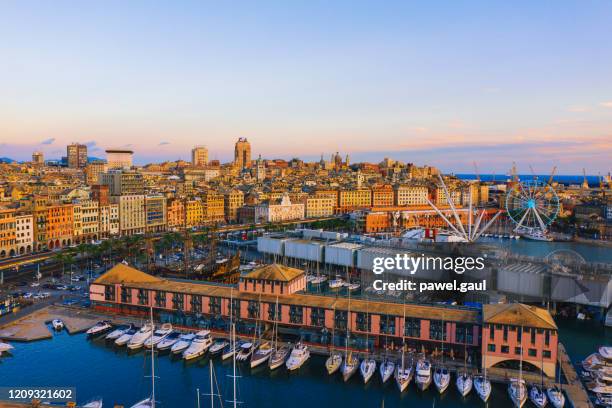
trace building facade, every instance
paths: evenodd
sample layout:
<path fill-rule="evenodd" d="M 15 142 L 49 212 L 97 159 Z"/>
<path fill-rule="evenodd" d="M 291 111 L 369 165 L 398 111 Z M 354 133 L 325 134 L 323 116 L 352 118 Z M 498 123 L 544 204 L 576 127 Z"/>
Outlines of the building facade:
<path fill-rule="evenodd" d="M 67 146 L 67 160 L 69 168 L 84 168 L 87 164 L 87 147 L 88 146 L 76 143 L 74 143 Z"/>

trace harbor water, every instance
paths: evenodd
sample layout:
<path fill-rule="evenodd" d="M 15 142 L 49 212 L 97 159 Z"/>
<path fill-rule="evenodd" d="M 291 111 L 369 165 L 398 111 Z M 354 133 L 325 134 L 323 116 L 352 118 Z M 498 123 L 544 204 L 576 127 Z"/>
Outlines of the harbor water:
<path fill-rule="evenodd" d="M 13 354 L 0 358 L 0 377 L 3 386 L 50 386 L 75 387 L 79 404 L 96 396 L 103 397 L 106 407 L 121 403 L 127 407 L 150 394 L 150 354 L 142 352 L 128 353 L 125 347 L 119 348 L 104 342 L 103 338 L 90 340 L 84 334 L 70 335 L 65 332 L 55 333 L 52 339 L 29 343 L 14 343 Z M 473 390 L 467 398 L 460 397 L 454 386 L 454 378 L 446 394 L 439 396 L 433 384 L 426 392 L 419 392 L 413 384 L 401 396 L 392 378 L 385 386 L 381 384 L 378 374 L 365 386 L 358 372 L 348 383 L 344 383 L 340 375 L 328 376 L 325 371 L 323 356 L 314 356 L 297 372 L 288 373 L 283 367 L 271 373 L 266 366 L 252 369 L 241 364 L 238 383 L 240 406 L 279 408 L 288 406 L 300 408 L 349 406 L 368 407 L 379 407 L 384 399 L 386 407 L 404 406 L 414 408 L 435 406 L 440 407 L 473 407 L 484 406 Z M 196 388 L 204 394 L 209 392 L 209 361 L 207 356 L 188 364 L 165 353 L 156 356 L 157 398 L 163 407 L 196 407 Z M 592 322 L 573 322 L 560 322 L 561 337 L 573 361 L 582 359 L 600 344 L 612 342 L 612 331 L 606 330 Z M 223 401 L 232 399 L 231 359 L 225 362 L 215 358 L 214 365 Z M 495 385 L 488 406 L 497 408 L 512 407 L 504 385 Z M 201 407 L 210 407 L 209 397 L 201 396 Z"/>

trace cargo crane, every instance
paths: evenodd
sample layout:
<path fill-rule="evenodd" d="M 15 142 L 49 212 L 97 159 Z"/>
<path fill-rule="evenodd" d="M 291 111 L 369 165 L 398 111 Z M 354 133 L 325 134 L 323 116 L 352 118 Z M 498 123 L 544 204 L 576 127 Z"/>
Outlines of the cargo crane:
<path fill-rule="evenodd" d="M 556 174 L 557 166 L 554 166 L 551 172 L 548 182 L 548 184 L 552 186 L 554 178 L 555 172 Z"/>
<path fill-rule="evenodd" d="M 582 189 L 584 190 L 588 190 L 589 188 L 589 184 L 587 180 L 585 168 L 583 168 L 583 178 Z"/>

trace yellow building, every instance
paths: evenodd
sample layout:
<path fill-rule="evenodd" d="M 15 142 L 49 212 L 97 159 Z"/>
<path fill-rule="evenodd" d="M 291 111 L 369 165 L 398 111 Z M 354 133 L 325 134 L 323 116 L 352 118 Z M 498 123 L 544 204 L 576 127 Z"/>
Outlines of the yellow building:
<path fill-rule="evenodd" d="M 111 199 L 113 204 L 118 204 L 119 210 L 119 223 L 120 235 L 126 235 L 141 234 L 145 232 L 145 210 L 144 206 L 145 202 L 145 195 L 123 195 L 121 196 L 113 196 Z"/>
<path fill-rule="evenodd" d="M 334 214 L 335 204 L 336 204 L 333 196 L 328 196 L 323 195 L 319 196 L 310 196 L 305 199 L 305 218 L 314 218 L 325 217 L 330 216 Z"/>
<path fill-rule="evenodd" d="M 73 202 L 73 220 L 74 242 L 78 244 L 83 242 L 87 242 L 99 239 L 99 205 L 98 201 L 92 200 L 81 200 Z"/>
<path fill-rule="evenodd" d="M 204 204 L 204 223 L 209 224 L 222 222 L 225 220 L 224 199 L 223 195 L 209 189 L 202 197 L 202 201 Z"/>
<path fill-rule="evenodd" d="M 388 185 L 383 185 L 379 186 L 372 187 L 372 206 L 377 207 L 386 207 L 394 205 L 394 192 L 392 186 Z"/>
<path fill-rule="evenodd" d="M 201 199 L 198 197 L 186 201 L 186 216 L 187 228 L 190 228 L 202 225 L 204 220 L 204 206 Z"/>
<path fill-rule="evenodd" d="M 419 206 L 428 205 L 427 201 L 429 194 L 428 187 L 424 186 L 410 185 L 403 185 L 395 187 L 395 206 Z"/>
<path fill-rule="evenodd" d="M 224 203 L 225 219 L 229 222 L 236 222 L 238 218 L 238 209 L 244 205 L 244 193 L 240 190 L 236 189 L 232 189 L 224 193 Z"/>
<path fill-rule="evenodd" d="M 184 228 L 185 222 L 185 212 L 183 200 L 178 198 L 170 198 L 167 203 L 167 225 L 169 230 L 176 230 Z"/>
<path fill-rule="evenodd" d="M 99 183 L 99 175 L 105 172 L 107 167 L 105 163 L 101 161 L 95 161 L 87 164 L 85 168 L 85 172 L 86 184 L 90 186 L 95 185 Z"/>
<path fill-rule="evenodd" d="M 370 189 L 352 189 L 350 190 L 343 190 L 339 191 L 338 198 L 338 203 L 339 211 L 343 212 L 358 208 L 366 208 L 372 206 L 371 202 L 372 196 Z"/>
<path fill-rule="evenodd" d="M 0 259 L 2 259 L 15 255 L 16 235 L 16 228 L 15 209 L 0 208 Z"/>

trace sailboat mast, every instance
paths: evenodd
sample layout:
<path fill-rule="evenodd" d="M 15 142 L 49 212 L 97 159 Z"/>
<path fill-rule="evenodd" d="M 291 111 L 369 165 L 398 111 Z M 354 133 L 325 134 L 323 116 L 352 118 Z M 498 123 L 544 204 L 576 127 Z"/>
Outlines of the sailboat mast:
<path fill-rule="evenodd" d="M 237 406 L 237 402 L 236 383 L 236 351 L 235 349 L 236 345 L 236 341 L 235 326 L 236 325 L 232 324 L 232 332 L 234 353 L 233 356 L 233 404 L 234 408 L 238 407 Z"/>
<path fill-rule="evenodd" d="M 212 359 L 210 359 L 209 364 L 210 384 L 210 392 L 211 408 L 214 408 L 214 398 L 213 379 L 213 363 Z M 198 394 L 198 407 L 199 405 L 199 392 Z"/>
<path fill-rule="evenodd" d="M 152 388 L 152 397 L 151 395 L 152 401 L 152 408 L 155 408 L 156 401 L 155 394 L 155 366 L 154 351 L 155 347 L 154 347 L 152 342 L 150 343 L 152 344 L 151 351 L 151 366 L 152 374 L 151 372 Z M 150 314 L 151 326 L 151 335 L 152 337 L 155 331 L 155 328 L 153 320 L 153 306 L 151 302 Z"/>

